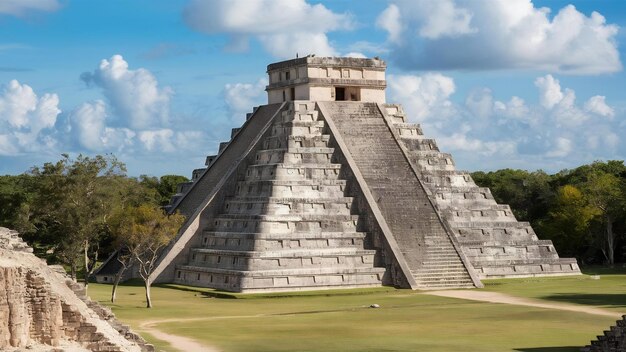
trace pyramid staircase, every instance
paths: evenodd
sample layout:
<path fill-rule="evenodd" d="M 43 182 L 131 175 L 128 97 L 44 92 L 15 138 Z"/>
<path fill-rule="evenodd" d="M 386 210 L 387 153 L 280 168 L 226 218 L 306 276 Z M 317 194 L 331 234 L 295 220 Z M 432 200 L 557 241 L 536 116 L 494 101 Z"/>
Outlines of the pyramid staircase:
<path fill-rule="evenodd" d="M 427 289 L 475 287 L 481 283 L 473 279 L 460 252 L 454 245 L 446 228 L 429 199 L 421 183 L 393 135 L 376 103 L 348 102 L 320 103 L 319 104 L 323 116 L 329 124 L 336 139 L 342 139 L 345 146 L 343 152 L 350 155 L 354 164 L 350 167 L 358 170 L 362 177 L 362 188 L 367 188 L 372 194 L 376 204 L 369 204 L 379 208 L 383 218 L 390 230 L 389 236 L 396 242 L 401 253 L 396 260 L 404 260 L 414 281 L 414 288 Z"/>
<path fill-rule="evenodd" d="M 580 274 L 575 258 L 560 258 L 550 240 L 539 240 L 528 222 L 518 222 L 509 206 L 497 204 L 488 188 L 478 187 L 474 182 L 468 172 L 456 170 L 452 155 L 440 152 L 435 141 L 425 137 L 419 125 L 406 123 L 406 117 L 400 105 L 388 104 L 380 104 L 379 108 L 386 118 L 420 177 L 429 195 L 442 217 L 446 221 L 480 278 L 514 277 L 555 275 Z"/>

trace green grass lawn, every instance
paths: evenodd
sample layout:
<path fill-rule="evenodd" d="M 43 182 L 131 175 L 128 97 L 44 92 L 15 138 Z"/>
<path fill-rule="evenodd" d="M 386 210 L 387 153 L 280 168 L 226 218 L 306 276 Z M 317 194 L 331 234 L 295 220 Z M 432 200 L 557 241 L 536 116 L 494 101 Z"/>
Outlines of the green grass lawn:
<path fill-rule="evenodd" d="M 165 287 L 154 287 L 152 292 L 154 309 L 145 309 L 143 286 L 121 286 L 118 293 L 118 302 L 111 306 L 117 317 L 141 332 L 140 324 L 153 320 L 188 319 L 188 321 L 164 322 L 155 325 L 159 330 L 192 338 L 225 351 L 512 351 L 555 352 L 576 351 L 615 322 L 612 318 L 585 314 L 519 306 L 485 303 L 432 296 L 413 291 L 388 288 L 274 295 L 223 295 L 211 290 L 171 286 Z M 626 292 L 626 271 L 601 274 L 599 281 L 588 276 L 486 281 L 486 289 L 520 296 L 595 306 L 626 312 L 624 296 Z M 91 284 L 89 290 L 92 298 L 108 305 L 110 285 Z M 175 351 L 167 344 L 145 335 L 148 340 L 156 344 L 160 350 Z M 380 309 L 367 308 L 374 303 L 380 304 Z"/>
<path fill-rule="evenodd" d="M 507 279 L 493 280 L 483 280 L 486 290 L 500 292 L 518 296 L 540 299 L 550 301 L 594 306 L 616 311 L 626 313 L 626 268 L 593 268 L 582 270 L 587 275 L 538 278 Z"/>

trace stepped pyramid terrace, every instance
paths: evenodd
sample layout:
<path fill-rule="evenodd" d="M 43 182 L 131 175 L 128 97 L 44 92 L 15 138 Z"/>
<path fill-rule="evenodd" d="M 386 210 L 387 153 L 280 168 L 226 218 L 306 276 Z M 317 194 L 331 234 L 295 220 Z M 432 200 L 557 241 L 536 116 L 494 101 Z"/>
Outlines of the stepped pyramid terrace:
<path fill-rule="evenodd" d="M 457 170 L 451 155 L 440 151 L 435 140 L 428 138 L 418 124 L 409 123 L 401 105 L 385 102 L 385 62 L 377 58 L 371 59 L 309 56 L 271 64 L 267 68 L 269 83 L 267 87 L 268 104 L 254 108 L 241 127 L 233 129 L 230 140 L 220 144 L 218 154 L 207 157 L 205 167 L 193 170 L 192 182 L 181 184 L 167 211 L 183 213 L 188 219 L 177 237 L 165 250 L 152 277 L 155 282 L 170 282 L 240 292 L 256 292 L 325 289 L 388 285 L 416 289 L 463 288 L 482 287 L 480 279 L 491 278 L 581 274 L 575 259 L 560 258 L 550 240 L 539 240 L 529 223 L 517 221 L 508 205 L 497 204 L 488 188 L 477 187 L 468 172 Z"/>

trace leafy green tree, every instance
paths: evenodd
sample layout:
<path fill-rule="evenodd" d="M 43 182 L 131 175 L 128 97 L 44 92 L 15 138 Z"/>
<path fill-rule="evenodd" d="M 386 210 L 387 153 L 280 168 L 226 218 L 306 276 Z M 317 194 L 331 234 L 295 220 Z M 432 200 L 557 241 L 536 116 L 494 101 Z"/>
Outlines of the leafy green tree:
<path fill-rule="evenodd" d="M 579 188 L 571 185 L 565 185 L 559 189 L 553 205 L 550 210 L 547 218 L 539 223 L 537 227 L 537 231 L 542 233 L 552 240 L 559 251 L 561 255 L 576 256 L 580 257 L 586 248 L 590 247 L 592 242 L 591 234 L 589 229 L 590 223 L 597 215 L 597 211 L 589 205 L 587 200 Z"/>
<path fill-rule="evenodd" d="M 124 242 L 125 246 L 131 254 L 137 264 L 139 273 L 144 282 L 147 308 L 152 308 L 152 304 L 150 290 L 152 282 L 150 277 L 161 252 L 177 234 L 184 221 L 184 217 L 178 214 L 168 215 L 159 207 L 147 204 L 136 207 L 128 207 L 125 212 L 126 216 L 121 221 L 119 229 L 119 234 Z"/>
<path fill-rule="evenodd" d="M 175 175 L 164 175 L 159 178 L 145 175 L 140 175 L 140 183 L 143 185 L 156 191 L 158 195 L 158 203 L 162 206 L 169 204 L 172 196 L 176 193 L 178 184 L 189 181 L 189 179 L 183 176 Z"/>
<path fill-rule="evenodd" d="M 157 207 L 160 197 L 155 188 L 152 188 L 135 178 L 124 178 L 119 180 L 116 189 L 116 194 L 117 200 L 109 224 L 113 237 L 113 248 L 111 248 L 111 254 L 115 254 L 115 260 L 120 264 L 120 269 L 115 275 L 112 287 L 111 296 L 111 302 L 114 303 L 116 299 L 117 288 L 126 271 L 132 267 L 134 263 L 134 258 L 132 254 L 126 247 L 127 243 L 126 234 L 121 228 L 124 221 L 127 216 L 126 210 L 130 207 L 137 207 L 143 204 L 151 204 Z"/>
<path fill-rule="evenodd" d="M 83 267 L 86 286 L 98 260 L 102 240 L 109 235 L 107 223 L 111 215 L 115 198 L 116 179 L 125 178 L 125 166 L 112 155 L 103 156 L 99 155 L 92 158 L 80 155 L 74 160 L 67 155 L 63 155 L 63 159 L 55 163 L 47 163 L 40 167 L 34 167 L 30 174 L 35 178 L 36 194 L 32 202 L 31 222 L 35 230 L 50 236 L 47 241 L 54 244 L 57 257 L 70 266 L 70 273 L 75 279 L 81 262 Z"/>
<path fill-rule="evenodd" d="M 614 231 L 614 224 L 619 218 L 624 216 L 626 198 L 623 192 L 624 188 L 623 181 L 611 173 L 595 172 L 589 176 L 587 181 L 583 184 L 589 205 L 595 209 L 603 228 L 600 237 L 600 248 L 608 263 L 612 266 L 615 262 L 616 234 Z"/>
<path fill-rule="evenodd" d="M 476 172 L 471 174 L 477 185 L 490 188 L 495 200 L 501 204 L 509 204 L 515 215 L 520 220 L 534 222 L 544 216 L 547 212 L 550 204 L 555 196 L 555 193 L 550 185 L 552 178 L 551 176 L 542 171 L 529 172 L 524 170 L 505 169 L 492 172 Z"/>

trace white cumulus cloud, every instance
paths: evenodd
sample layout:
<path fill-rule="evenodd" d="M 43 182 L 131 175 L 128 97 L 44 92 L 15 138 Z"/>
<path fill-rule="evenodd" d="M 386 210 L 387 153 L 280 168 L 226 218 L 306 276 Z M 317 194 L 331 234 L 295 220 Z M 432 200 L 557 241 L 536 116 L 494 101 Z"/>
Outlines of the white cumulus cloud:
<path fill-rule="evenodd" d="M 138 138 L 142 143 L 143 147 L 150 152 L 154 151 L 173 152 L 179 149 L 193 149 L 198 147 L 202 141 L 202 133 L 198 131 L 175 131 L 171 129 L 160 129 L 156 130 L 139 131 Z"/>
<path fill-rule="evenodd" d="M 585 103 L 584 108 L 587 112 L 595 113 L 601 116 L 609 117 L 613 117 L 615 114 L 615 110 L 611 107 L 606 104 L 606 97 L 597 95 L 592 97 Z"/>
<path fill-rule="evenodd" d="M 109 59 L 103 59 L 97 69 L 92 72 L 84 72 L 80 78 L 89 85 L 100 87 L 106 100 L 98 100 L 82 104 L 69 113 L 69 124 L 74 140 L 80 147 L 90 151 L 127 153 L 140 155 L 155 152 L 171 153 L 188 152 L 197 148 L 203 135 L 201 130 L 188 130 L 173 128 L 170 119 L 170 102 L 173 92 L 169 87 L 161 87 L 155 76 L 145 68 L 129 69 L 129 65 L 121 55 L 114 55 Z"/>
<path fill-rule="evenodd" d="M 456 87 L 454 81 L 451 77 L 445 76 L 438 73 L 428 73 L 421 76 L 411 75 L 388 75 L 388 93 L 390 97 L 404 104 L 407 111 L 418 120 L 422 121 L 432 116 L 432 112 L 450 106 L 451 102 L 447 99 L 455 92 Z"/>
<path fill-rule="evenodd" d="M 133 139 L 137 133 L 127 128 L 113 128 L 107 126 L 107 120 L 108 116 L 106 104 L 102 100 L 98 100 L 90 103 L 83 103 L 71 112 L 69 118 L 72 131 L 78 143 L 83 147 L 91 151 L 114 151 L 118 152 L 123 151 L 134 144 Z"/>
<path fill-rule="evenodd" d="M 392 42 L 396 43 L 400 42 L 403 29 L 404 31 L 401 19 L 400 10 L 398 6 L 394 4 L 390 4 L 378 17 L 376 23 L 377 26 L 384 29 L 388 32 L 389 40 Z"/>
<path fill-rule="evenodd" d="M 20 83 L 16 80 L 11 80 L 8 85 L 4 86 L 0 92 L 0 154 L 11 155 L 24 151 L 41 149 L 45 145 L 52 143 L 42 132 L 55 126 L 58 115 L 62 112 L 59 108 L 59 99 L 57 95 L 47 93 L 39 98 L 30 85 Z"/>
<path fill-rule="evenodd" d="M 550 8 L 536 7 L 531 0 L 494 0 L 490 1 L 456 0 L 431 1 L 427 0 L 393 0 L 378 18 L 377 25 L 387 31 L 392 49 L 392 57 L 403 67 L 415 69 L 536 69 L 575 74 L 594 74 L 616 72 L 622 69 L 616 38 L 619 26 L 606 23 L 606 19 L 599 13 L 593 12 L 589 15 L 582 14 L 572 5 L 565 6 L 552 16 Z"/>
<path fill-rule="evenodd" d="M 551 75 L 547 75 L 543 77 L 538 77 L 535 81 L 535 86 L 539 87 L 540 95 L 540 101 L 543 107 L 547 109 L 551 109 L 562 100 L 564 96 L 560 86 L 560 82 Z"/>
<path fill-rule="evenodd" d="M 255 83 L 230 83 L 225 85 L 223 93 L 228 112 L 232 121 L 239 123 L 245 122 L 246 113 L 252 112 L 253 107 L 267 103 L 265 88 L 268 83 L 267 78 L 261 78 Z"/>
<path fill-rule="evenodd" d="M 104 95 L 112 107 L 116 117 L 120 119 L 117 123 L 121 126 L 127 126 L 134 129 L 143 129 L 159 127 L 168 124 L 169 116 L 169 104 L 173 91 L 168 87 L 159 87 L 158 81 L 150 71 L 142 68 L 134 70 L 130 69 L 128 64 L 121 55 L 115 55 L 108 59 L 102 60 L 99 66 L 92 72 L 86 72 L 81 75 L 81 79 L 90 85 L 94 85 L 102 89 Z"/>
<path fill-rule="evenodd" d="M 570 139 L 562 137 L 558 137 L 554 143 L 553 149 L 547 152 L 546 155 L 548 157 L 564 157 L 570 154 L 572 150 L 572 142 Z"/>
<path fill-rule="evenodd" d="M 338 53 L 328 39 L 327 33 L 335 30 L 348 29 L 352 27 L 352 20 L 350 16 L 333 12 L 321 4 L 312 5 L 303 0 L 259 0 L 255 1 L 241 0 L 217 0 L 211 1 L 191 0 L 185 8 L 183 17 L 186 23 L 192 28 L 200 32 L 211 34 L 226 34 L 231 38 L 230 50 L 246 51 L 249 38 L 253 37 L 260 41 L 266 50 L 276 57 L 285 58 L 294 57 L 297 52 L 301 55 L 314 54 L 322 56 L 332 56 Z"/>
<path fill-rule="evenodd" d="M 590 98 L 585 104 L 583 109 L 576 104 L 576 94 L 572 89 L 566 88 L 562 91 L 560 82 L 551 75 L 548 74 L 535 80 L 535 85 L 539 88 L 541 105 L 553 115 L 557 121 L 565 125 L 577 126 L 591 118 L 588 113 L 593 113 L 603 116 L 613 116 L 614 112 L 612 108 L 607 105 L 603 96 L 595 96 Z"/>

